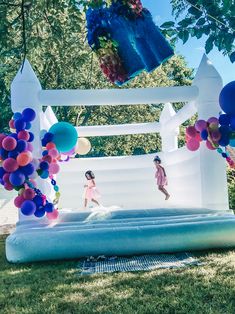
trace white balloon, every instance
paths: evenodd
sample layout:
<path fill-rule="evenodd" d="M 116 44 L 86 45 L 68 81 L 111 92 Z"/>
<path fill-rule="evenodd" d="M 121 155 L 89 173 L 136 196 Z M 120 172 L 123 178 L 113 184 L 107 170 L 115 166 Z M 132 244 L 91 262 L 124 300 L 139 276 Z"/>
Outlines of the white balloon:
<path fill-rule="evenodd" d="M 75 149 L 75 153 L 79 154 L 80 155 L 86 155 L 91 149 L 91 145 L 90 141 L 86 138 L 78 138 L 77 144 Z"/>

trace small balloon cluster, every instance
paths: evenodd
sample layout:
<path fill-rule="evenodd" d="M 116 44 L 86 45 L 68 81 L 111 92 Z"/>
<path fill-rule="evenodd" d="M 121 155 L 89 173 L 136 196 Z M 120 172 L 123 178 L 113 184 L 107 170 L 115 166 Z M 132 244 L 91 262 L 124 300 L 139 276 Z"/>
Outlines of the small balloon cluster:
<path fill-rule="evenodd" d="M 218 117 L 210 117 L 207 121 L 203 120 L 199 120 L 192 126 L 187 127 L 186 132 L 186 146 L 190 151 L 194 151 L 198 150 L 200 146 L 200 142 L 206 141 L 206 147 L 210 150 L 217 150 L 218 154 L 219 152 L 223 158 L 225 158 L 230 167 L 235 168 L 235 161 L 231 153 L 231 147 L 235 147 L 235 101 L 234 103 L 235 95 L 235 80 L 226 85 L 222 90 L 220 94 L 219 100 L 220 106 L 224 113 Z"/>
<path fill-rule="evenodd" d="M 25 108 L 22 113 L 15 113 L 9 123 L 9 126 L 12 133 L 10 135 L 0 134 L 0 159 L 1 163 L 0 172 L 0 181 L 4 188 L 9 191 L 14 190 L 18 191 L 18 196 L 14 199 L 14 203 L 17 208 L 20 208 L 22 214 L 28 216 L 33 215 L 40 218 L 46 214 L 48 219 L 53 219 L 57 217 L 58 213 L 55 209 L 52 203 L 49 202 L 46 197 L 37 187 L 37 185 L 34 179 L 38 177 L 38 173 L 40 170 L 39 165 L 39 161 L 32 156 L 33 148 L 32 143 L 34 139 L 33 133 L 29 131 L 32 123 L 36 116 L 36 114 L 34 110 L 30 108 Z"/>

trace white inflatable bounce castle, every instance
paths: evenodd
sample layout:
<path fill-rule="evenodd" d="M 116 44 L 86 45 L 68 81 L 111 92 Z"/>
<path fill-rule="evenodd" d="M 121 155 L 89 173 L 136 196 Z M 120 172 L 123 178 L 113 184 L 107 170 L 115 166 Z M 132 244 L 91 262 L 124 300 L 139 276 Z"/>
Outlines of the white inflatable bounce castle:
<path fill-rule="evenodd" d="M 162 140 L 162 150 L 159 154 L 167 171 L 169 182 L 170 200 L 166 202 L 158 191 L 154 178 L 154 154 L 146 155 L 72 159 L 69 163 L 62 163 L 62 169 L 57 178 L 61 193 L 59 218 L 51 223 L 45 218 L 40 219 L 20 215 L 15 232 L 6 239 L 6 255 L 9 262 L 24 262 L 55 259 L 77 258 L 92 255 L 126 255 L 148 253 L 170 252 L 201 249 L 235 247 L 235 218 L 229 210 L 226 171 L 225 162 L 219 155 L 207 149 L 202 145 L 199 151 L 193 153 L 184 148 L 179 148 L 177 139 L 180 125 L 197 113 L 199 118 L 206 119 L 211 116 L 218 116 L 220 111 L 218 97 L 223 85 L 221 77 L 204 54 L 192 86 L 174 87 L 161 87 L 140 89 L 80 90 L 43 90 L 29 63 L 26 62 L 22 72 L 19 71 L 12 83 L 11 92 L 12 109 L 14 113 L 30 106 L 38 114 L 33 126 L 34 135 L 38 135 L 33 142 L 35 155 L 39 157 L 41 152 L 40 137 L 40 118 L 43 106 L 108 105 L 165 104 L 159 122 L 139 124 L 78 127 L 79 136 L 86 137 L 152 133 L 159 132 Z M 103 207 L 83 211 L 84 172 L 91 168 L 96 176 L 96 181 L 102 196 Z M 171 104 L 175 102 L 184 102 L 185 106 L 176 113 Z M 50 193 L 49 188 L 45 185 L 43 193 Z"/>

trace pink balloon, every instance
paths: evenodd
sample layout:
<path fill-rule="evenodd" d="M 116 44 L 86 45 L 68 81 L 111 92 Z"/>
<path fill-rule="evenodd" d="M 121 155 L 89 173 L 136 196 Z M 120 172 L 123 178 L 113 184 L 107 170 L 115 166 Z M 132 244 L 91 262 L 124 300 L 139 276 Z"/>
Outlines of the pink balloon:
<path fill-rule="evenodd" d="M 18 139 L 19 139 L 23 140 L 28 141 L 30 137 L 29 132 L 25 131 L 27 130 L 21 130 L 23 131 L 19 131 L 18 134 Z"/>
<path fill-rule="evenodd" d="M 207 128 L 207 122 L 204 120 L 198 120 L 195 124 L 195 126 L 196 130 L 200 132 Z"/>
<path fill-rule="evenodd" d="M 35 194 L 34 190 L 30 188 L 26 189 L 23 193 L 23 195 L 24 199 L 28 200 L 32 200 L 34 198 Z"/>
<path fill-rule="evenodd" d="M 56 163 L 51 163 L 49 166 L 49 171 L 50 175 L 53 174 L 57 174 L 60 170 L 60 166 Z"/>
<path fill-rule="evenodd" d="M 215 150 L 216 148 L 212 145 L 210 141 L 207 140 L 206 143 L 207 148 L 210 150 Z"/>
<path fill-rule="evenodd" d="M 186 134 L 191 138 L 196 137 L 197 133 L 197 132 L 194 126 L 190 126 L 186 128 Z"/>
<path fill-rule="evenodd" d="M 2 146 L 5 150 L 10 151 L 14 150 L 15 149 L 17 145 L 17 141 L 15 140 L 16 139 L 10 136 L 8 136 L 4 138 L 2 142 Z"/>
<path fill-rule="evenodd" d="M 48 151 L 48 155 L 49 155 L 53 158 L 57 158 L 59 155 L 58 150 L 55 148 L 53 148 Z"/>
<path fill-rule="evenodd" d="M 200 145 L 199 141 L 194 138 L 191 138 L 191 140 L 190 138 L 186 144 L 187 148 L 191 151 L 195 151 L 199 149 Z"/>
<path fill-rule="evenodd" d="M 58 218 L 59 212 L 56 208 L 55 210 L 52 211 L 54 212 L 47 212 L 46 215 L 49 220 L 54 220 Z"/>
<path fill-rule="evenodd" d="M 24 152 L 20 153 L 17 157 L 17 162 L 19 166 L 25 166 L 31 162 L 33 158 L 32 157 L 32 153 L 30 152 Z"/>
<path fill-rule="evenodd" d="M 17 196 L 14 200 L 14 204 L 17 208 L 21 208 L 22 205 L 25 200 L 23 196 L 24 195 L 21 195 Z"/>
<path fill-rule="evenodd" d="M 13 158 L 6 158 L 8 159 L 4 160 L 3 165 L 2 165 L 5 171 L 8 172 L 13 172 L 17 170 L 19 166 L 18 167 L 17 161 Z"/>

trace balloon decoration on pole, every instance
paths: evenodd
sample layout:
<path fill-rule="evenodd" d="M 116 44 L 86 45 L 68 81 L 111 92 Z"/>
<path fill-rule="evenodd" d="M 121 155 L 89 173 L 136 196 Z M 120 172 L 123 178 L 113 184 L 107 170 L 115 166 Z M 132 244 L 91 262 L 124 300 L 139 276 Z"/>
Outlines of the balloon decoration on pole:
<path fill-rule="evenodd" d="M 232 147 L 235 147 L 235 81 L 234 81 L 227 84 L 222 90 L 220 94 L 219 99 L 220 106 L 224 113 L 220 114 L 219 118 L 215 117 L 210 117 L 207 121 L 203 120 L 199 120 L 192 126 L 187 127 L 186 132 L 186 147 L 191 151 L 195 151 L 199 148 L 202 141 L 206 141 L 206 147 L 210 150 L 214 150 L 218 152 L 224 158 L 225 158 L 230 167 L 235 168 L 235 154 L 230 153 L 233 151 Z"/>
<path fill-rule="evenodd" d="M 55 179 L 56 174 L 60 171 L 59 161 L 61 152 L 70 151 L 75 148 L 77 140 L 77 131 L 73 126 L 65 122 L 55 123 L 48 132 L 44 130 L 41 134 L 42 146 L 44 147 L 41 158 L 39 159 L 33 157 L 33 147 L 32 143 L 34 139 L 34 134 L 30 132 L 31 124 L 37 115 L 34 110 L 30 108 L 25 108 L 22 113 L 19 112 L 15 113 L 9 123 L 12 133 L 8 135 L 4 134 L 0 134 L 0 182 L 7 191 L 16 190 L 18 193 L 14 201 L 15 206 L 20 209 L 22 214 L 28 216 L 34 215 L 39 218 L 46 216 L 49 220 L 57 218 L 59 213 L 57 207 L 60 195 L 59 188 Z M 40 178 L 44 180 L 49 180 L 55 192 L 55 198 L 53 202 L 48 200 L 46 196 L 37 187 L 35 179 Z"/>

